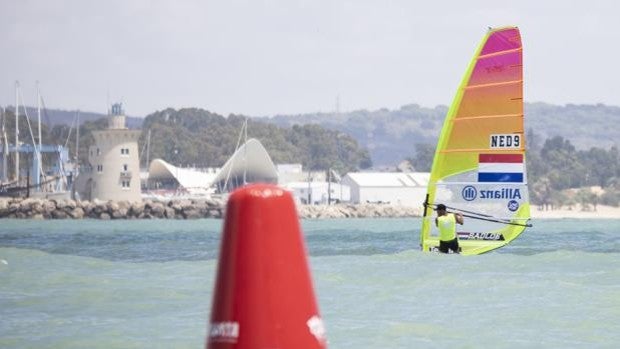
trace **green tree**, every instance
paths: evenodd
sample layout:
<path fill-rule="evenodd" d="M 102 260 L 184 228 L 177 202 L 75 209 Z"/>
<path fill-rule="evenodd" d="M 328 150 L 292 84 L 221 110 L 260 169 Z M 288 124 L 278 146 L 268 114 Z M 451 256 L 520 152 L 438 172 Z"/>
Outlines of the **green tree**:
<path fill-rule="evenodd" d="M 576 194 L 576 199 L 581 205 L 583 211 L 590 211 L 590 205 L 594 206 L 594 211 L 596 211 L 596 207 L 598 203 L 598 196 L 589 189 L 591 188 L 585 188 L 585 187 L 578 190 Z"/>
<path fill-rule="evenodd" d="M 414 167 L 416 171 L 425 172 L 430 172 L 432 165 L 435 153 L 435 146 L 428 143 L 417 143 L 415 147 L 415 153 L 413 158 L 406 158 Z"/>
<path fill-rule="evenodd" d="M 549 177 L 552 188 L 556 190 L 561 190 L 569 188 L 581 187 L 585 182 L 585 166 L 581 163 L 577 152 L 574 146 L 567 140 L 560 136 L 556 136 L 546 141 L 541 151 L 541 160 L 545 162 L 545 168 L 548 170 L 547 175 Z"/>
<path fill-rule="evenodd" d="M 620 162 L 618 158 L 618 150 L 616 147 L 612 147 L 609 151 L 601 148 L 594 147 L 586 151 L 581 151 L 578 153 L 580 162 L 583 166 L 585 170 L 585 181 L 584 185 L 596 185 L 605 186 L 608 180 L 617 175 L 620 170 Z"/>
<path fill-rule="evenodd" d="M 243 141 L 244 135 L 240 135 L 244 122 L 248 122 L 247 133 L 248 137 L 258 139 L 264 145 L 274 162 L 279 163 L 301 162 L 305 167 L 314 170 L 333 168 L 342 173 L 361 168 L 366 168 L 372 165 L 368 151 L 364 149 L 351 137 L 341 132 L 328 130 L 318 125 L 296 125 L 291 128 L 283 128 L 239 115 L 232 115 L 225 117 L 200 109 L 191 108 L 176 110 L 171 108 L 151 114 L 145 118 L 141 144 L 145 143 L 147 131 L 151 129 L 151 159 L 160 158 L 181 165 L 193 165 L 203 167 L 219 167 L 232 155 L 239 140 Z"/>
<path fill-rule="evenodd" d="M 534 182 L 530 189 L 532 202 L 541 206 L 545 211 L 551 203 L 551 198 L 552 192 L 551 183 L 550 179 L 546 177 L 543 177 Z"/>
<path fill-rule="evenodd" d="M 612 188 L 608 188 L 605 192 L 601 197 L 601 202 L 603 205 L 607 205 L 616 207 L 620 206 L 620 191 L 616 190 Z"/>

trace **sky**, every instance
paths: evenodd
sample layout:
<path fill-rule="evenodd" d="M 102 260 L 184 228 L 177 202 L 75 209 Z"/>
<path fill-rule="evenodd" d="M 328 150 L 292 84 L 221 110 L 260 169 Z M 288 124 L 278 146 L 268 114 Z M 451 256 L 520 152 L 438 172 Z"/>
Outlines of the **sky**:
<path fill-rule="evenodd" d="M 515 25 L 520 27 L 524 48 L 525 100 L 531 102 L 620 105 L 620 2 L 614 1 L 504 1 L 451 1 L 327 0 L 295 1 L 121 0 L 92 1 L 78 0 L 0 0 L 0 105 L 15 105 L 14 84 L 19 79 L 25 103 L 36 105 L 36 80 L 47 107 L 106 113 L 108 101 L 122 101 L 128 115 L 143 116 L 164 108 L 199 107 L 224 115 L 232 113 L 256 116 L 334 111 L 338 102 L 340 111 L 363 109 L 394 108 L 413 103 L 428 107 L 449 104 L 475 49 L 488 27 Z"/>

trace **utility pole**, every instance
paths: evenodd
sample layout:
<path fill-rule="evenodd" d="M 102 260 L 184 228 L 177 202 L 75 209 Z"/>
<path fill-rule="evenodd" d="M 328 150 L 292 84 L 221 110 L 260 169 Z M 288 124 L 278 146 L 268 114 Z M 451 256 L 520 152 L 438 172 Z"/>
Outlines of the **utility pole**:
<path fill-rule="evenodd" d="M 328 188 L 328 205 L 331 205 L 331 168 L 330 169 L 329 167 L 327 176 Z"/>
<path fill-rule="evenodd" d="M 151 129 L 149 129 L 148 132 L 147 139 L 146 158 L 146 162 L 145 167 L 147 168 L 147 172 L 150 164 L 150 147 L 151 133 Z"/>
<path fill-rule="evenodd" d="M 312 204 L 311 189 L 311 171 L 309 167 L 308 172 L 308 191 L 307 200 L 307 204 L 310 205 Z"/>

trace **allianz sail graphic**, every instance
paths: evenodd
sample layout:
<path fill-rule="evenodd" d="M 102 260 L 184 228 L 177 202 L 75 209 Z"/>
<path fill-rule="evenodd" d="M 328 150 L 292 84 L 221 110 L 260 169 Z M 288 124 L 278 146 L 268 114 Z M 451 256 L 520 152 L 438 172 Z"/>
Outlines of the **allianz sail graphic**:
<path fill-rule="evenodd" d="M 529 227 L 530 212 L 526 172 L 523 101 L 522 45 L 519 30 L 515 27 L 490 29 L 483 39 L 470 64 L 446 117 L 438 143 L 430 179 L 420 239 L 421 248 L 425 251 L 433 251 L 438 245 L 438 231 L 434 223 L 436 215 L 434 211 L 437 204 L 445 204 L 450 212 L 459 212 L 465 216 L 465 225 L 456 225 L 462 254 L 480 254 L 506 245 Z"/>

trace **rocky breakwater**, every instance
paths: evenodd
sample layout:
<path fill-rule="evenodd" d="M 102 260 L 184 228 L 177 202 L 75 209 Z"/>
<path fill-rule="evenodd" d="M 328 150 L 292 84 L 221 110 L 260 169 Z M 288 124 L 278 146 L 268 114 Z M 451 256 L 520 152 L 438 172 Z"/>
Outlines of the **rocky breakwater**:
<path fill-rule="evenodd" d="M 300 217 L 307 219 L 336 218 L 371 218 L 388 217 L 392 218 L 411 217 L 419 217 L 422 213 L 422 208 L 384 204 L 336 204 L 334 205 L 302 205 L 298 206 L 298 212 Z"/>
<path fill-rule="evenodd" d="M 97 201 L 51 200 L 43 199 L 28 198 L 18 199 L 0 200 L 0 218 L 37 219 L 80 219 L 87 218 L 108 220 L 113 219 L 185 219 L 208 218 L 222 218 L 224 210 L 225 203 L 220 200 L 181 200 L 159 201 L 146 200 L 141 202 L 113 201 Z"/>
<path fill-rule="evenodd" d="M 0 199 L 0 218 L 35 219 L 82 219 L 86 218 L 107 220 L 112 219 L 187 219 L 210 218 L 222 218 L 225 212 L 225 202 L 220 199 L 192 200 L 177 200 L 163 201 L 147 200 L 140 202 L 112 201 L 97 201 L 51 200 L 45 199 L 27 198 L 25 199 Z M 384 204 L 338 204 L 334 205 L 301 205 L 297 206 L 299 217 L 306 219 L 345 218 L 416 217 L 421 215 L 422 208 L 399 206 Z"/>

